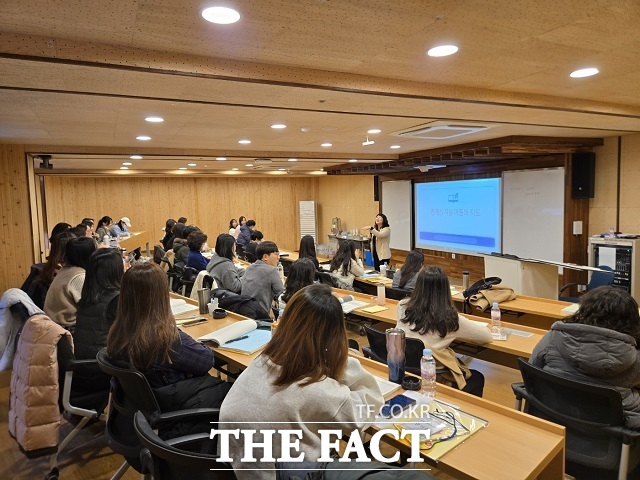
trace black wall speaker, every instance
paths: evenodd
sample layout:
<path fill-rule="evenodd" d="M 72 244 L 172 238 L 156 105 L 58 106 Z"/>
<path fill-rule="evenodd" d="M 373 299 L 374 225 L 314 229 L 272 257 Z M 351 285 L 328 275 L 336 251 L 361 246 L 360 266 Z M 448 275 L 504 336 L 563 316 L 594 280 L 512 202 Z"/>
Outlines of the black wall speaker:
<path fill-rule="evenodd" d="M 374 185 L 374 201 L 379 201 L 379 179 L 378 175 L 376 175 L 373 177 Z"/>
<path fill-rule="evenodd" d="M 591 152 L 577 152 L 572 155 L 572 198 L 594 198 L 595 188 L 595 153 Z"/>

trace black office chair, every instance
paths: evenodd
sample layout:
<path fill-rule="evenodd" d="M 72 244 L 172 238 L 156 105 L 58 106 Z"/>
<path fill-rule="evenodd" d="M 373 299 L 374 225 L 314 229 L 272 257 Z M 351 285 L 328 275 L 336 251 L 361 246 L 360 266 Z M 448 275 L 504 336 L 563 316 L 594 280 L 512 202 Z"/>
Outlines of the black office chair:
<path fill-rule="evenodd" d="M 613 282 L 615 277 L 615 273 L 609 266 L 599 266 L 598 268 L 607 271 L 603 272 L 597 271 L 592 272 L 591 278 L 588 283 L 573 282 L 565 285 L 560 289 L 558 296 L 559 300 L 568 302 L 577 303 L 580 297 L 568 296 L 564 296 L 562 295 L 564 291 L 573 286 L 586 286 L 587 291 L 602 286 L 610 286 Z"/>
<path fill-rule="evenodd" d="M 412 291 L 410 290 L 399 288 L 392 288 L 386 287 L 385 292 L 386 298 L 400 301 L 410 296 L 411 296 Z"/>
<path fill-rule="evenodd" d="M 387 355 L 386 334 L 368 325 L 364 325 L 364 329 L 366 333 L 369 345 L 361 347 L 366 358 L 370 358 L 381 363 L 387 364 Z M 405 337 L 405 370 L 410 373 L 420 376 L 420 363 L 425 346 L 421 339 Z"/>
<path fill-rule="evenodd" d="M 567 472 L 571 474 L 576 473 L 577 478 L 585 478 L 577 473 L 587 468 L 586 478 L 605 479 L 605 471 L 618 471 L 618 479 L 627 479 L 627 473 L 635 468 L 640 461 L 640 432 L 625 428 L 621 394 L 613 387 L 596 385 L 559 376 L 532 365 L 520 357 L 518 361 L 524 382 L 513 384 L 512 388 L 516 396 L 516 409 L 520 411 L 522 399 L 526 399 L 524 412 L 566 426 L 566 450 Z"/>
<path fill-rule="evenodd" d="M 184 421 L 193 422 L 198 420 L 206 425 L 213 418 L 218 419 L 219 409 L 206 408 L 163 412 L 147 380 L 141 372 L 133 369 L 124 368 L 114 365 L 107 356 L 105 347 L 97 353 L 97 359 L 100 369 L 112 377 L 110 408 L 105 430 L 105 437 L 108 445 L 112 450 L 125 458 L 125 462 L 113 476 L 112 480 L 121 478 L 130 466 L 142 473 L 142 465 L 139 457 L 143 447 L 136 435 L 134 427 L 134 416 L 137 411 L 141 411 L 153 428 L 162 430 Z"/>
<path fill-rule="evenodd" d="M 182 296 L 186 296 L 189 297 L 194 284 L 196 279 L 199 272 L 194 268 L 186 266 L 183 268 L 183 272 L 180 281 L 182 288 Z"/>
<path fill-rule="evenodd" d="M 134 417 L 134 424 L 136 435 L 144 448 L 141 452 L 140 457 L 142 468 L 142 473 L 148 473 L 152 475 L 153 480 L 235 480 L 236 476 L 230 463 L 216 461 L 219 457 L 211 453 L 203 453 L 203 449 L 209 452 L 216 452 L 216 442 L 209 439 L 209 433 L 203 433 L 168 439 L 162 439 L 154 431 L 142 412 L 137 412 Z"/>

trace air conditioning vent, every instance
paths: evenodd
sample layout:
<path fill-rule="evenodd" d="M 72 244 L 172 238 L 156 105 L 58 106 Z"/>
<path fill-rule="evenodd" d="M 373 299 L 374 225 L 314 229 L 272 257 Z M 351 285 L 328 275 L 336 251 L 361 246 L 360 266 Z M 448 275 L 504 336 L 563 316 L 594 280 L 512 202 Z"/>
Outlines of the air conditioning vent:
<path fill-rule="evenodd" d="M 438 140 L 447 139 L 470 134 L 485 130 L 491 127 L 486 126 L 477 125 L 444 125 L 440 126 L 431 126 L 415 128 L 396 133 L 395 135 L 402 137 L 416 138 Z"/>

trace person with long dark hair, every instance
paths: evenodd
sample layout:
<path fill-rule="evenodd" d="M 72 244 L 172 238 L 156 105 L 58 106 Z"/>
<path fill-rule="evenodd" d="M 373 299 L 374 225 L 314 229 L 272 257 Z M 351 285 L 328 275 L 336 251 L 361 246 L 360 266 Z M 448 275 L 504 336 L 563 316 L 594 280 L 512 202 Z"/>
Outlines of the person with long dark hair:
<path fill-rule="evenodd" d="M 110 236 L 110 229 L 112 225 L 113 221 L 111 217 L 107 216 L 103 216 L 98 222 L 98 226 L 96 230 L 96 234 L 98 238 L 98 241 L 102 241 L 105 235 Z"/>
<path fill-rule="evenodd" d="M 278 430 L 303 429 L 305 433 L 299 443 L 299 452 L 305 452 L 305 461 L 315 462 L 320 454 L 320 438 L 317 430 L 326 428 L 316 422 L 321 421 L 345 432 L 364 431 L 373 421 L 383 401 L 376 379 L 362 367 L 357 359 L 348 356 L 346 325 L 340 303 L 327 285 L 311 285 L 298 291 L 289 301 L 277 329 L 263 351 L 235 381 L 220 410 L 220 429 L 259 429 L 274 428 Z M 274 462 L 261 462 L 248 464 L 241 462 L 244 450 L 243 437 L 230 439 L 230 456 L 233 460 L 234 472 L 238 479 L 275 479 Z M 273 437 L 273 452 L 279 452 L 281 447 L 279 434 Z M 254 434 L 254 441 L 263 441 Z M 254 420 L 254 426 L 247 423 Z"/>
<path fill-rule="evenodd" d="M 301 238 L 300 242 L 299 251 L 299 259 L 306 258 L 312 261 L 316 270 L 319 270 L 319 263 L 317 257 L 316 251 L 315 244 L 313 237 L 309 235 L 306 235 Z"/>
<path fill-rule="evenodd" d="M 361 258 L 361 251 L 355 247 L 355 243 L 350 240 L 342 242 L 336 254 L 332 260 L 330 266 L 331 275 L 335 278 L 338 283 L 339 287 L 344 289 L 353 290 L 353 284 L 355 277 L 364 275 L 364 269 Z"/>
<path fill-rule="evenodd" d="M 279 308 L 283 310 L 288 302 L 295 293 L 305 287 L 313 284 L 315 280 L 315 274 L 316 270 L 313 264 L 309 258 L 299 258 L 297 261 L 293 262 L 290 268 L 289 273 L 286 279 L 284 292 L 279 296 Z"/>
<path fill-rule="evenodd" d="M 640 354 L 637 349 L 640 338 L 640 316 L 638 310 L 638 304 L 630 294 L 621 288 L 610 286 L 603 286 L 588 291 L 580 298 L 579 307 L 575 314 L 560 321 L 555 322 L 535 347 L 529 360 L 532 364 L 552 373 L 577 380 L 604 386 L 614 387 L 620 392 L 624 411 L 625 425 L 629 428 L 640 430 Z"/>
<path fill-rule="evenodd" d="M 174 316 L 171 312 L 169 293 L 166 275 L 159 266 L 151 262 L 135 264 L 123 275 L 116 317 L 107 337 L 107 354 L 112 361 L 124 363 L 127 367 L 136 369 L 142 372 L 153 389 L 162 411 L 174 411 L 180 409 L 205 407 L 218 408 L 229 388 L 228 384 L 209 376 L 208 372 L 214 365 L 213 351 L 177 328 Z"/>
<path fill-rule="evenodd" d="M 241 278 L 246 269 L 239 269 L 234 265 L 233 261 L 235 257 L 236 246 L 235 239 L 230 234 L 222 234 L 217 237 L 215 248 L 215 252 L 206 267 L 206 269 L 216 282 L 219 287 L 239 294 L 242 289 Z"/>
<path fill-rule="evenodd" d="M 417 250 L 412 250 L 407 256 L 404 265 L 396 271 L 393 278 L 392 287 L 395 288 L 399 288 L 407 290 L 413 290 L 419 273 L 423 266 L 424 262 L 424 254 Z"/>
<path fill-rule="evenodd" d="M 53 228 L 51 232 L 50 238 L 50 242 L 53 241 L 54 237 L 61 233 L 66 231 L 72 228 L 72 227 L 69 223 L 63 222 L 61 222 L 56 224 Z"/>
<path fill-rule="evenodd" d="M 73 333 L 75 357 L 79 359 L 94 359 L 99 350 L 106 346 L 108 331 L 116 316 L 121 279 L 124 272 L 124 267 L 121 255 L 117 249 L 100 248 L 91 255 L 86 271 L 84 283 L 76 317 L 76 325 Z"/>
<path fill-rule="evenodd" d="M 482 345 L 492 341 L 492 335 L 487 326 L 471 321 L 457 312 L 452 301 L 449 281 L 444 271 L 438 266 L 429 266 L 422 270 L 418 275 L 415 287 L 409 299 L 401 300 L 398 305 L 398 328 L 404 330 L 407 337 L 418 338 L 422 340 L 426 348 L 430 348 L 438 365 L 448 371 L 439 377 L 438 381 L 445 383 L 477 396 L 482 396 L 484 385 L 484 377 L 479 371 L 469 369 L 459 362 L 449 344 L 458 339 Z"/>
<path fill-rule="evenodd" d="M 95 241 L 88 237 L 70 239 L 65 248 L 65 264 L 56 275 L 51 284 L 45 298 L 44 310 L 52 320 L 67 328 L 74 327 L 78 306 L 81 296 L 87 267 L 91 256 L 97 247 Z"/>
<path fill-rule="evenodd" d="M 26 288 L 26 292 L 29 296 L 39 308 L 44 309 L 45 299 L 50 286 L 55 276 L 58 272 L 64 266 L 66 246 L 71 239 L 76 238 L 73 234 L 67 231 L 63 231 L 52 238 L 51 249 L 46 262 L 41 272 Z"/>
<path fill-rule="evenodd" d="M 229 230 L 228 234 L 234 236 L 235 239 L 235 236 L 236 228 L 238 228 L 238 221 L 234 218 L 235 219 L 231 219 L 229 223 Z"/>
<path fill-rule="evenodd" d="M 170 243 L 173 238 L 173 234 L 172 230 L 174 226 L 177 222 L 173 219 L 167 219 L 165 225 L 164 229 L 165 235 L 160 241 L 163 246 L 163 248 L 166 252 L 168 250 Z"/>
<path fill-rule="evenodd" d="M 384 264 L 388 265 L 391 259 L 390 242 L 390 228 L 387 216 L 380 212 L 376 217 L 373 226 L 367 226 L 362 228 L 362 230 L 368 230 L 370 237 L 370 247 L 372 254 L 375 270 L 380 272 L 380 265 Z"/>
<path fill-rule="evenodd" d="M 246 224 L 247 220 L 248 219 L 244 216 L 242 215 L 238 218 L 238 222 L 233 235 L 236 241 L 237 241 L 241 228 Z"/>

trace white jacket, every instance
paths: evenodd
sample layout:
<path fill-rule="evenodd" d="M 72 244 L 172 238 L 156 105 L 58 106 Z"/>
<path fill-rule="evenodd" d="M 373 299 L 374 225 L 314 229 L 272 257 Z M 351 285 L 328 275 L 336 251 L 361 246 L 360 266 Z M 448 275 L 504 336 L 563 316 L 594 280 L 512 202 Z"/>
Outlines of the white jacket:
<path fill-rule="evenodd" d="M 28 295 L 22 290 L 15 288 L 11 288 L 4 293 L 0 300 L 0 371 L 9 370 L 12 365 L 15 352 L 15 340 L 18 332 L 26 319 L 21 318 L 21 315 L 12 313 L 10 307 L 21 303 L 26 309 L 29 316 L 45 313 L 40 308 L 36 306 Z"/>

